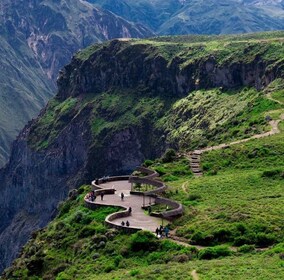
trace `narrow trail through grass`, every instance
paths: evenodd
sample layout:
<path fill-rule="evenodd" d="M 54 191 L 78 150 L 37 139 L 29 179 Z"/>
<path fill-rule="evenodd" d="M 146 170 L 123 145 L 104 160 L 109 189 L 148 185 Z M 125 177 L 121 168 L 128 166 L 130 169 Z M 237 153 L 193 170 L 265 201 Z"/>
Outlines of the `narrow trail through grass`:
<path fill-rule="evenodd" d="M 268 137 L 272 135 L 280 133 L 279 124 L 280 122 L 284 120 L 284 113 L 281 113 L 278 119 L 269 121 L 269 124 L 271 127 L 270 131 L 259 134 L 254 135 L 248 138 L 234 141 L 229 143 L 224 143 L 214 146 L 204 148 L 195 150 L 194 151 L 189 153 L 190 154 L 185 154 L 186 158 L 188 158 L 189 159 L 191 168 L 195 176 L 202 176 L 203 174 L 201 167 L 201 154 L 208 151 L 217 150 L 223 149 L 228 147 L 234 145 L 247 142 L 253 139 L 257 139 L 265 137 Z M 284 103 L 277 99 L 273 98 L 271 92 L 267 94 L 267 98 L 275 102 L 284 106 Z M 268 111 L 267 113 L 269 116 L 269 113 L 275 112 L 275 110 L 271 110 L 273 111 Z M 185 187 L 182 188 L 185 189 Z"/>

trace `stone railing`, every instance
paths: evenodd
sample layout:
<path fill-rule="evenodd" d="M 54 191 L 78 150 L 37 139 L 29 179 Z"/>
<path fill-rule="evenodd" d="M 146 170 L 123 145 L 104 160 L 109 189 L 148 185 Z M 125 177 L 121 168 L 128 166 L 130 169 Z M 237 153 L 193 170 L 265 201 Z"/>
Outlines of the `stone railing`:
<path fill-rule="evenodd" d="M 175 217 L 183 215 L 183 206 L 179 203 L 169 199 L 158 196 L 158 194 L 165 192 L 167 186 L 163 182 L 155 180 L 159 175 L 156 171 L 143 167 L 140 167 L 135 170 L 142 172 L 148 175 L 143 177 L 133 176 L 122 176 L 106 177 L 92 181 L 93 190 L 95 191 L 96 196 L 100 195 L 103 191 L 104 194 L 114 194 L 116 190 L 113 188 L 103 188 L 99 185 L 107 182 L 116 181 L 127 180 L 131 183 L 147 184 L 155 187 L 155 189 L 149 191 L 143 192 L 137 192 L 131 191 L 131 194 L 138 195 L 142 195 L 146 197 L 153 198 L 153 204 L 164 204 L 168 206 L 173 209 L 157 214 L 157 216 L 167 219 L 171 219 Z M 132 226 L 128 227 L 113 223 L 113 221 L 119 218 L 127 217 L 131 215 L 126 207 L 120 206 L 125 210 L 108 215 L 105 221 L 107 224 L 115 228 L 121 229 L 128 232 L 135 232 L 142 229 L 140 228 Z M 86 207 L 92 209 L 96 209 L 97 207 L 106 206 L 105 204 L 101 204 L 93 202 L 88 199 L 86 194 L 84 199 Z M 107 206 L 112 206 L 111 204 Z"/>
<path fill-rule="evenodd" d="M 100 184 L 108 182 L 116 181 L 120 181 L 127 180 L 129 179 L 129 175 L 124 175 L 122 176 L 118 176 L 106 177 L 95 180 L 91 182 L 94 191 L 95 191 L 96 196 L 99 196 L 102 192 L 105 194 L 114 194 L 116 190 L 113 188 L 104 188 L 100 187 Z"/>
<path fill-rule="evenodd" d="M 156 197 L 155 199 L 155 203 L 158 204 L 164 204 L 173 209 L 167 211 L 161 212 L 159 216 L 166 219 L 170 219 L 174 217 L 181 216 L 183 213 L 183 208 L 182 204 L 181 204 L 177 202 L 166 198 L 160 197 Z"/>
<path fill-rule="evenodd" d="M 150 185 L 155 187 L 155 189 L 149 191 L 143 192 L 132 191 L 131 193 L 134 194 L 146 196 L 154 198 L 154 203 L 157 204 L 164 204 L 173 209 L 171 210 L 165 211 L 159 214 L 159 216 L 166 219 L 170 219 L 174 217 L 181 216 L 183 213 L 183 208 L 182 204 L 179 203 L 172 200 L 168 199 L 158 196 L 158 194 L 164 193 L 168 187 L 162 182 L 154 179 L 160 175 L 157 172 L 147 168 L 143 167 L 140 167 L 136 169 L 136 170 L 144 173 L 148 175 L 143 177 L 134 176 L 130 176 L 129 178 L 129 182 L 132 183 L 141 184 L 145 184 Z"/>
<path fill-rule="evenodd" d="M 117 212 L 114 213 L 107 216 L 105 220 L 106 224 L 110 225 L 112 227 L 119 229 L 121 229 L 128 232 L 136 232 L 142 229 L 140 228 L 131 226 L 131 227 L 124 226 L 113 223 L 113 221 L 117 219 L 131 216 L 131 215 L 128 209 L 124 207 L 123 207 L 125 210 Z"/>

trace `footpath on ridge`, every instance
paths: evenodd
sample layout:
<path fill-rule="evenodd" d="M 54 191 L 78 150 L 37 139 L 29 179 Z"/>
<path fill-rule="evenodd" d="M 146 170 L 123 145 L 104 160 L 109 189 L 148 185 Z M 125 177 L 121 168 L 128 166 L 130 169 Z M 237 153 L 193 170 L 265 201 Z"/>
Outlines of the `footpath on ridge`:
<path fill-rule="evenodd" d="M 190 163 L 190 167 L 193 173 L 196 177 L 200 177 L 204 174 L 203 173 L 201 165 L 201 157 L 202 153 L 209 151 L 216 150 L 218 150 L 226 148 L 230 146 L 242 143 L 247 142 L 253 139 L 257 139 L 267 137 L 275 134 L 280 133 L 280 129 L 278 127 L 279 123 L 284 120 L 284 113 L 282 113 L 279 118 L 280 119 L 268 121 L 270 126 L 271 126 L 271 130 L 270 131 L 259 134 L 254 135 L 248 138 L 243 139 L 235 141 L 229 143 L 225 143 L 210 147 L 203 148 L 201 149 L 197 149 L 190 153 L 184 155 L 189 159 Z M 267 98 L 273 101 L 282 105 L 284 105 L 284 103 L 280 101 L 273 98 L 270 92 L 267 96 Z M 270 111 L 266 113 L 268 114 L 273 112 L 274 111 Z"/>

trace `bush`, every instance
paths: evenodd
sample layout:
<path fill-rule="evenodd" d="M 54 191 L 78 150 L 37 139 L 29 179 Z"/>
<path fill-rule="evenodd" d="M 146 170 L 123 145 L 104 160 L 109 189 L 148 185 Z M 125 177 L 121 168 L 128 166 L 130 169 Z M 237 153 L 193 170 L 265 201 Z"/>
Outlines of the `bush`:
<path fill-rule="evenodd" d="M 153 251 L 157 249 L 158 247 L 158 243 L 156 238 L 151 232 L 147 231 L 140 231 L 136 233 L 131 237 L 130 249 L 134 252 L 143 251 Z"/>
<path fill-rule="evenodd" d="M 275 170 L 269 170 L 263 171 L 262 176 L 262 177 L 273 178 L 274 178 L 281 175 L 282 171 L 278 169 L 273 169 Z"/>
<path fill-rule="evenodd" d="M 255 246 L 253 245 L 249 245 L 245 244 L 238 248 L 238 252 L 245 253 L 253 252 L 255 250 Z"/>
<path fill-rule="evenodd" d="M 58 207 L 59 211 L 59 217 L 62 217 L 63 215 L 68 213 L 70 209 L 72 204 L 71 203 L 70 201 L 66 201 L 68 202 L 63 202 L 59 203 Z"/>
<path fill-rule="evenodd" d="M 214 245 L 214 236 L 210 234 L 202 233 L 198 231 L 199 232 L 194 233 L 191 238 L 191 243 L 194 244 L 198 244 L 204 246 Z"/>
<path fill-rule="evenodd" d="M 86 226 L 84 226 L 79 232 L 78 236 L 81 238 L 83 238 L 94 235 L 96 232 L 96 228 L 94 226 L 88 225 Z"/>
<path fill-rule="evenodd" d="M 228 229 L 222 229 L 222 228 L 218 230 L 213 233 L 214 237 L 214 240 L 217 242 L 227 242 L 231 240 L 232 232 Z"/>
<path fill-rule="evenodd" d="M 266 247 L 271 245 L 274 244 L 277 240 L 276 236 L 273 234 L 258 233 L 256 236 L 256 244 L 257 246 Z"/>
<path fill-rule="evenodd" d="M 189 257 L 185 254 L 180 254 L 182 255 L 178 255 L 174 256 L 173 261 L 181 263 L 184 263 L 189 261 Z"/>
<path fill-rule="evenodd" d="M 234 240 L 233 244 L 236 246 L 241 246 L 247 244 L 255 244 L 256 238 L 255 234 L 251 233 L 248 234 L 240 236 L 234 238 Z"/>
<path fill-rule="evenodd" d="M 92 220 L 92 218 L 88 216 L 88 215 L 83 212 L 79 210 L 80 211 L 75 212 L 74 216 L 72 218 L 71 222 L 77 223 L 85 225 L 89 224 Z"/>
<path fill-rule="evenodd" d="M 148 167 L 152 165 L 153 165 L 154 161 L 150 160 L 145 160 L 144 163 L 145 166 Z"/>
<path fill-rule="evenodd" d="M 191 201 L 201 200 L 201 195 L 197 194 L 191 194 L 188 196 L 188 200 Z"/>
<path fill-rule="evenodd" d="M 163 181 L 168 182 L 175 181 L 179 179 L 179 178 L 173 175 L 167 175 L 163 177 Z"/>
<path fill-rule="evenodd" d="M 232 253 L 229 249 L 228 247 L 224 246 L 215 246 L 217 247 L 212 247 L 200 250 L 198 254 L 198 258 L 201 259 L 212 259 L 226 256 L 230 256 Z"/>
<path fill-rule="evenodd" d="M 168 163 L 174 161 L 175 157 L 176 159 L 176 154 L 175 150 L 171 149 L 168 149 L 165 153 L 161 159 L 162 162 L 164 163 Z"/>

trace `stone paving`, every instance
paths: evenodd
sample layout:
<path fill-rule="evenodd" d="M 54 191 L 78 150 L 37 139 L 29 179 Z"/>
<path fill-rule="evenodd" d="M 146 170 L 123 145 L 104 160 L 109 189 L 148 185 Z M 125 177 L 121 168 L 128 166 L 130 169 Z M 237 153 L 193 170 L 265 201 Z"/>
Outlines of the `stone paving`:
<path fill-rule="evenodd" d="M 132 207 L 132 212 L 131 216 L 124 218 L 119 218 L 111 222 L 117 225 L 121 225 L 122 221 L 126 222 L 128 220 L 130 224 L 130 227 L 135 227 L 150 231 L 155 232 L 156 228 L 160 226 L 163 221 L 159 218 L 154 217 L 147 215 L 147 211 L 146 211 L 141 208 L 143 205 L 143 196 L 135 195 L 131 195 L 130 192 L 131 188 L 131 184 L 127 181 L 112 181 L 114 182 L 109 182 L 101 184 L 100 185 L 101 188 L 107 188 L 105 189 L 113 188 L 116 190 L 115 194 L 108 194 L 104 195 L 103 202 L 99 195 L 94 203 L 101 205 L 105 205 L 122 206 L 127 208 Z M 145 197 L 145 205 L 149 205 L 150 199 L 149 197 Z M 122 191 L 124 194 L 124 200 L 121 200 L 121 195 Z"/>

